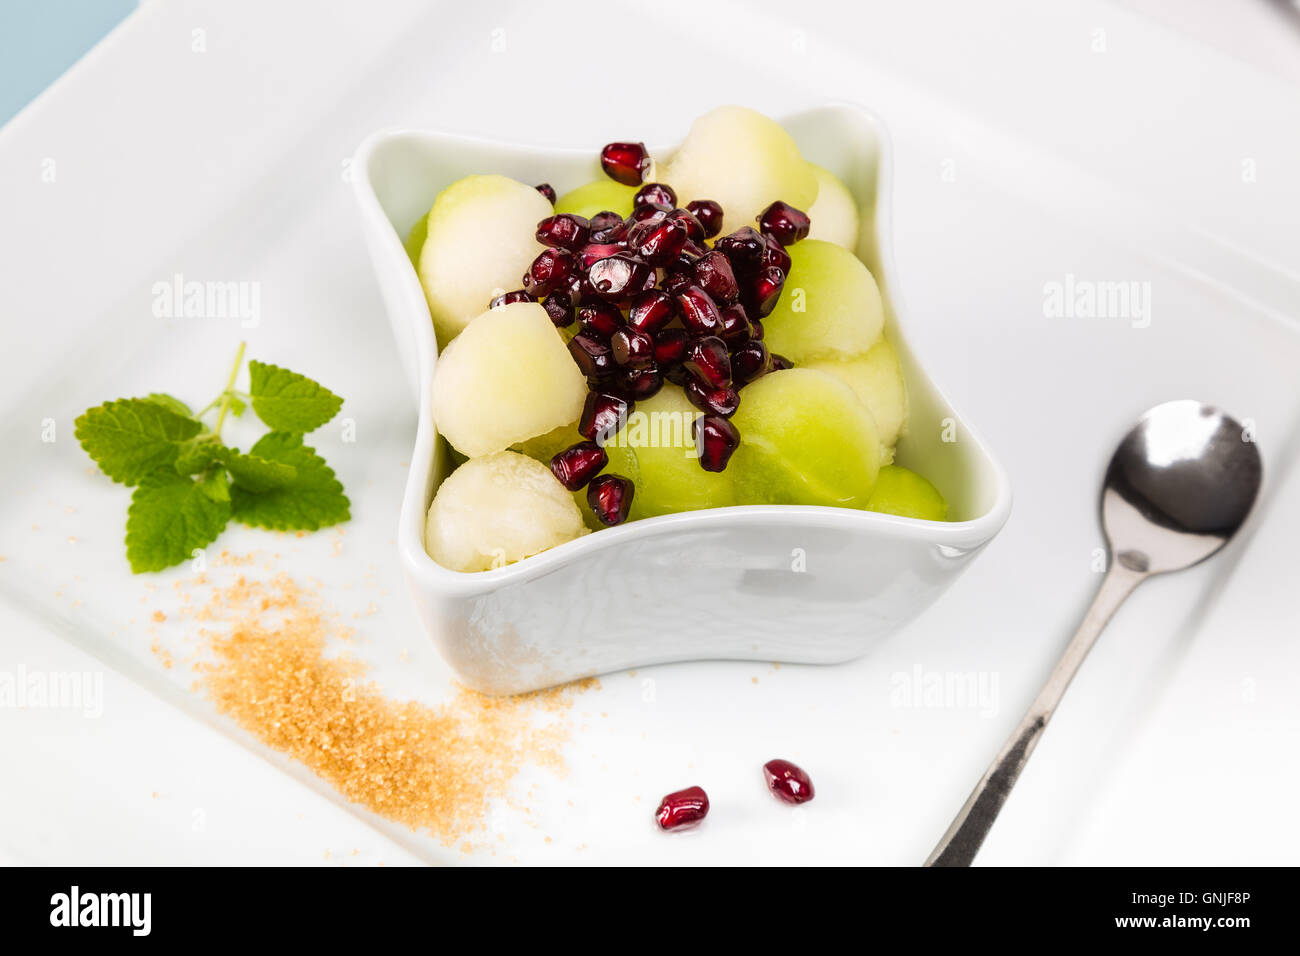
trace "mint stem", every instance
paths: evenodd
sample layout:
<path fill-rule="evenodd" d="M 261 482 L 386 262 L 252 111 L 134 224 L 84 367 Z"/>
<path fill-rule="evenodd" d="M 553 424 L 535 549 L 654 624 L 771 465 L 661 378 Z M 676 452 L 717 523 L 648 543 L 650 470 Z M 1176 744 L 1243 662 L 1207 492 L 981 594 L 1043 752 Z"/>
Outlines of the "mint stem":
<path fill-rule="evenodd" d="M 246 342 L 241 342 L 238 349 L 235 360 L 225 387 L 222 393 L 218 417 L 212 431 L 213 439 L 219 441 L 222 426 L 230 406 L 230 399 L 235 380 L 241 367 L 246 346 Z"/>

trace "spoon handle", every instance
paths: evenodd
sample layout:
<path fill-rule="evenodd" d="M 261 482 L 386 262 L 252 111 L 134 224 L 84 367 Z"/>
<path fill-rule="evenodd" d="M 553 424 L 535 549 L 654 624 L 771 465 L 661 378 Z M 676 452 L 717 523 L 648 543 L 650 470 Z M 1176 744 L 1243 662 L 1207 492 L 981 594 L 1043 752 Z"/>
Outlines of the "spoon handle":
<path fill-rule="evenodd" d="M 1148 574 L 1127 568 L 1117 560 L 1113 561 L 1087 613 L 1048 679 L 1025 715 L 979 782 L 926 862 L 925 866 L 970 866 L 1069 684 L 1099 635 L 1120 605 Z"/>

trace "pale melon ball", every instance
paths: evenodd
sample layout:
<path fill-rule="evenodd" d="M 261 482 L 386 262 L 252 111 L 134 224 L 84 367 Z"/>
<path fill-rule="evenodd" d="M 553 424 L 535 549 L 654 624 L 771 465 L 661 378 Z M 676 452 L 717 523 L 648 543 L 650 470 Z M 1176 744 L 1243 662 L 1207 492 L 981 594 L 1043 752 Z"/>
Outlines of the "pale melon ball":
<path fill-rule="evenodd" d="M 519 288 L 524 274 L 544 247 L 534 239 L 538 222 L 554 213 L 551 204 L 533 187 L 500 175 L 472 175 L 457 181 L 439 193 L 427 218 L 425 241 L 419 255 L 418 271 L 427 299 L 440 345 L 446 345 L 476 316 L 485 309 L 494 294 Z"/>
<path fill-rule="evenodd" d="M 434 372 L 432 407 L 435 424 L 441 434 L 458 451 L 470 459 L 498 452 L 576 420 L 581 413 L 587 392 L 586 382 L 542 305 L 522 301 L 482 312 L 438 357 Z"/>
<path fill-rule="evenodd" d="M 758 112 L 738 106 L 722 106 L 696 119 L 683 143 L 665 169 L 661 181 L 672 185 L 683 208 L 690 200 L 709 199 L 719 202 L 724 212 L 723 234 L 754 223 L 760 212 L 777 199 L 807 212 L 818 195 L 817 177 L 790 136 L 779 124 Z"/>
<path fill-rule="evenodd" d="M 792 265 L 780 299 L 771 314 L 763 320 L 766 344 L 771 351 L 787 357 L 797 366 L 818 358 L 845 358 L 863 354 L 880 338 L 883 326 L 883 304 L 876 281 L 865 265 L 850 251 L 836 244 L 821 240 L 806 239 L 787 248 Z"/>
<path fill-rule="evenodd" d="M 454 471 L 439 487 L 428 512 L 425 536 L 425 550 L 438 563 L 454 571 L 472 572 L 487 570 L 513 563 L 588 533 L 577 504 L 546 466 L 520 453 L 506 451 L 470 460 Z"/>
<path fill-rule="evenodd" d="M 805 362 L 801 367 L 812 368 L 831 373 L 849 385 L 871 412 L 878 429 L 885 462 L 892 462 L 894 448 L 900 436 L 905 433 L 908 413 L 907 397 L 902 370 L 895 350 L 888 340 L 883 337 L 862 356 L 845 359 L 818 359 Z"/>
<path fill-rule="evenodd" d="M 811 224 L 808 238 L 827 241 L 851 250 L 856 248 L 859 229 L 859 214 L 856 200 L 844 183 L 826 169 L 810 163 L 809 166 L 816 176 L 819 186 L 815 202 L 807 211 Z"/>

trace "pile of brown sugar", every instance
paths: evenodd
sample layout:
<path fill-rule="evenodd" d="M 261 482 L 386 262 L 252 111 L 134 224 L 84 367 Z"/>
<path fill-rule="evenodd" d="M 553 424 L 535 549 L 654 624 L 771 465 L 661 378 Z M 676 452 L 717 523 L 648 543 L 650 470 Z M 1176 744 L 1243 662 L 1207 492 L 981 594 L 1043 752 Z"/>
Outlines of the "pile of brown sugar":
<path fill-rule="evenodd" d="M 485 828 L 484 819 L 493 801 L 507 798 L 511 780 L 530 763 L 563 772 L 562 747 L 572 730 L 564 717 L 578 691 L 595 685 L 594 680 L 524 696 L 494 698 L 460 688 L 449 702 L 436 705 L 390 698 L 365 678 L 366 664 L 345 651 L 339 654 L 333 645 L 351 640 L 350 630 L 336 623 L 297 582 L 283 574 L 266 581 L 251 581 L 242 576 L 226 587 L 213 587 L 211 600 L 193 615 L 201 622 L 197 688 L 208 696 L 220 711 L 271 747 L 304 764 L 348 799 L 390 819 L 431 833 L 447 846 Z"/>

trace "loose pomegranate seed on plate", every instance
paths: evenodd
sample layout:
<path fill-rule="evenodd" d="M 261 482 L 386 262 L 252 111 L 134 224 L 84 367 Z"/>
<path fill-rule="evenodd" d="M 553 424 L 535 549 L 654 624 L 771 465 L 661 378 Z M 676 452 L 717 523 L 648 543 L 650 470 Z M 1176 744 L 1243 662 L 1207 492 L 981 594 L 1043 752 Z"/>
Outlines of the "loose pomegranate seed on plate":
<path fill-rule="evenodd" d="M 806 213 L 782 201 L 778 200 L 769 205 L 759 216 L 758 221 L 762 232 L 773 237 L 783 246 L 793 244 L 807 237 L 810 227 L 810 219 Z"/>
<path fill-rule="evenodd" d="M 501 306 L 518 302 L 532 302 L 537 300 L 534 297 L 523 290 L 514 290 L 516 291 L 506 292 L 491 299 L 488 307 L 494 309 Z"/>
<path fill-rule="evenodd" d="M 718 336 L 706 336 L 696 340 L 689 345 L 684 361 L 685 367 L 703 383 L 712 388 L 723 388 L 731 385 L 731 367 L 730 358 L 726 343 Z"/>
<path fill-rule="evenodd" d="M 557 328 L 567 327 L 575 321 L 575 311 L 567 293 L 557 290 L 546 297 L 543 303 L 544 308 Z"/>
<path fill-rule="evenodd" d="M 761 269 L 753 278 L 747 297 L 750 306 L 754 314 L 761 318 L 770 314 L 779 300 L 787 276 L 777 267 L 768 266 Z"/>
<path fill-rule="evenodd" d="M 609 339 L 624 323 L 622 314 L 618 308 L 610 303 L 597 299 L 577 307 L 576 318 L 584 330 L 599 336 Z"/>
<path fill-rule="evenodd" d="M 695 200 L 687 203 L 686 210 L 694 215 L 704 229 L 705 238 L 712 238 L 720 232 L 722 224 L 724 212 L 720 204 L 712 200 Z"/>
<path fill-rule="evenodd" d="M 589 380 L 598 379 L 609 374 L 616 368 L 609 345 L 606 341 L 588 332 L 580 332 L 569 341 L 568 348 L 580 370 Z"/>
<path fill-rule="evenodd" d="M 538 255 L 522 278 L 525 291 L 534 296 L 546 296 L 577 270 L 577 256 L 566 249 L 556 248 L 548 248 Z"/>
<path fill-rule="evenodd" d="M 814 787 L 807 773 L 792 762 L 781 759 L 773 759 L 764 764 L 763 771 L 768 788 L 778 799 L 791 804 L 801 804 L 812 800 L 815 795 Z"/>
<path fill-rule="evenodd" d="M 565 488 L 571 492 L 579 490 L 590 482 L 608 463 L 608 455 L 603 448 L 592 441 L 585 441 L 574 445 L 558 453 L 551 459 L 550 466 L 551 471 Z"/>
<path fill-rule="evenodd" d="M 633 200 L 634 208 L 646 204 L 654 204 L 664 206 L 670 209 L 676 206 L 677 198 L 674 190 L 669 185 L 658 183 L 650 183 L 644 185 L 635 195 Z"/>
<path fill-rule="evenodd" d="M 624 327 L 613 334 L 611 338 L 611 348 L 616 364 L 638 368 L 646 366 L 654 360 L 654 341 L 650 334 L 633 328 Z"/>
<path fill-rule="evenodd" d="M 740 434 L 734 425 L 725 418 L 715 415 L 705 415 L 693 422 L 693 434 L 699 450 L 701 467 L 708 472 L 721 472 L 725 469 L 730 458 L 740 443 Z"/>
<path fill-rule="evenodd" d="M 553 205 L 556 202 L 557 196 L 553 187 L 548 183 L 541 183 L 534 188 Z"/>
<path fill-rule="evenodd" d="M 634 407 L 633 403 L 616 394 L 600 391 L 592 391 L 587 395 L 582 413 L 579 420 L 578 431 L 586 438 L 603 445 L 606 440 L 614 436 L 623 426 Z"/>
<path fill-rule="evenodd" d="M 627 324 L 632 328 L 654 335 L 670 322 L 674 315 L 672 300 L 665 292 L 653 289 L 641 293 L 632 301 L 627 318 Z"/>
<path fill-rule="evenodd" d="M 706 252 L 692 264 L 693 277 L 696 283 L 708 293 L 720 305 L 730 305 L 739 299 L 739 287 L 730 261 L 722 251 L 712 250 Z"/>
<path fill-rule="evenodd" d="M 740 403 L 739 391 L 731 387 L 711 388 L 693 377 L 689 377 L 683 386 L 687 398 L 696 407 L 709 414 L 719 415 L 724 418 L 730 418 L 738 408 Z"/>
<path fill-rule="evenodd" d="M 630 479 L 616 474 L 603 474 L 592 480 L 588 486 L 587 497 L 588 503 L 598 520 L 608 526 L 614 526 L 626 520 L 629 514 L 634 493 L 634 484 Z"/>
<path fill-rule="evenodd" d="M 698 786 L 695 786 L 671 793 L 662 798 L 656 810 L 655 819 L 660 828 L 667 831 L 689 828 L 698 825 L 709 813 L 709 802 L 706 792 Z"/>
<path fill-rule="evenodd" d="M 622 184 L 632 186 L 641 184 L 645 173 L 651 165 L 650 157 L 643 143 L 615 142 L 607 144 L 601 151 L 600 159 L 603 170 L 609 177 Z"/>
<path fill-rule="evenodd" d="M 738 276 L 750 274 L 761 266 L 766 248 L 765 238 L 752 227 L 746 226 L 716 240 L 713 247 L 723 252 L 730 261 L 734 271 Z"/>
<path fill-rule="evenodd" d="M 734 352 L 731 357 L 732 376 L 737 385 L 745 385 L 772 369 L 771 357 L 765 345 L 760 340 L 751 339 Z"/>
<path fill-rule="evenodd" d="M 542 219 L 536 228 L 535 238 L 546 246 L 561 247 L 575 251 L 580 250 L 588 241 L 590 233 L 590 224 L 585 218 L 571 214 L 560 214 Z"/>
<path fill-rule="evenodd" d="M 695 334 L 708 335 L 719 329 L 721 325 L 719 311 L 715 302 L 701 287 L 691 284 L 675 295 L 675 304 L 685 326 Z"/>

